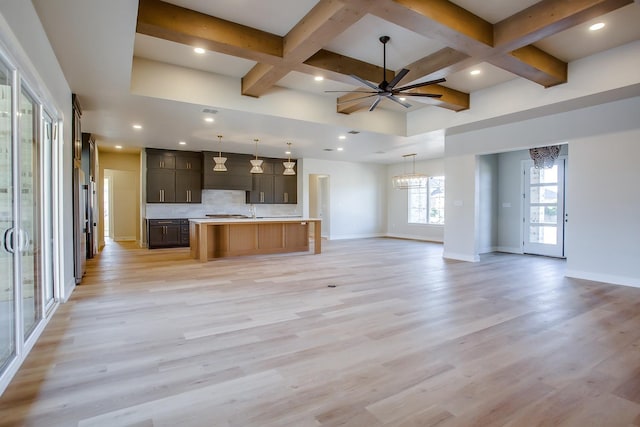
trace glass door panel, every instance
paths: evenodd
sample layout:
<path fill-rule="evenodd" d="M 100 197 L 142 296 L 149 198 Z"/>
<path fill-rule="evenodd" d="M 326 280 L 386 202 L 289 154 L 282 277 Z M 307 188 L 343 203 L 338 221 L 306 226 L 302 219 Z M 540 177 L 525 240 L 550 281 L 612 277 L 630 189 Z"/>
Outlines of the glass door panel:
<path fill-rule="evenodd" d="M 23 86 L 20 94 L 19 109 L 19 139 L 20 161 L 20 225 L 17 233 L 22 279 L 22 304 L 24 335 L 26 340 L 42 317 L 42 298 L 41 294 L 42 278 L 42 253 L 40 221 L 39 213 L 41 208 L 39 179 L 40 175 L 39 162 L 39 147 L 37 143 L 38 105 Z"/>
<path fill-rule="evenodd" d="M 54 192 L 54 181 L 52 171 L 52 149 L 54 145 L 55 130 L 53 120 L 50 115 L 45 112 L 43 118 L 42 145 L 39 152 L 43 153 L 41 160 L 42 161 L 41 168 L 42 187 L 46 190 L 42 194 L 42 207 L 39 212 L 45 212 L 54 213 L 52 199 Z M 53 257 L 55 247 L 53 236 L 53 228 L 54 218 L 51 213 L 50 215 L 44 215 L 42 225 L 43 233 L 42 240 L 47 243 L 41 258 L 43 260 L 44 276 L 44 303 L 46 309 L 50 308 L 55 301 L 54 285 L 55 281 L 55 275 Z"/>
<path fill-rule="evenodd" d="M 553 167 L 544 169 L 536 169 L 531 161 L 525 162 L 524 169 L 524 229 L 523 248 L 525 253 L 561 257 L 565 254 L 563 250 L 564 228 L 564 159 L 557 159 Z"/>
<path fill-rule="evenodd" d="M 0 244 L 0 372 L 15 355 L 15 298 L 14 285 L 15 281 L 14 268 L 13 244 L 12 237 L 15 231 L 14 226 L 13 176 L 12 123 L 12 72 L 0 62 L 0 236 L 2 240 Z"/>

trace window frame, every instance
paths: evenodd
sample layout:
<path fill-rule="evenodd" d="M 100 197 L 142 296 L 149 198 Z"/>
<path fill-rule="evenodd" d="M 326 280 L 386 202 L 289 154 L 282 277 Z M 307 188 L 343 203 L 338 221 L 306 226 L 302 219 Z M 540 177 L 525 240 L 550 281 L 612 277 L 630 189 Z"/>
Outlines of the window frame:
<path fill-rule="evenodd" d="M 442 180 L 442 187 L 444 187 L 445 179 L 445 175 L 435 175 L 422 178 L 426 181 L 424 186 L 408 189 L 407 194 L 407 224 L 418 225 L 444 226 L 445 222 L 444 203 L 444 197 L 445 191 L 442 191 L 442 196 L 437 197 L 442 200 L 441 207 L 435 208 L 442 211 L 441 220 L 440 222 L 433 222 L 430 213 L 433 208 L 433 198 L 431 195 L 434 180 Z M 412 202 L 417 196 L 423 199 L 420 201 L 424 203 L 424 208 L 419 202 L 417 208 Z M 417 210 L 423 211 L 417 215 L 411 214 Z M 414 191 L 422 194 L 415 195 Z"/>

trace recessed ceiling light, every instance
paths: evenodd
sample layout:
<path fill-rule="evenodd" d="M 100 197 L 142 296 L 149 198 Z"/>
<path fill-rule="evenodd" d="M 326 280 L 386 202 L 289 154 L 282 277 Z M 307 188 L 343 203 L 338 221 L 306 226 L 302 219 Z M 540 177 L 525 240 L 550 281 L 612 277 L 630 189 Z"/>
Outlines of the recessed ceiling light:
<path fill-rule="evenodd" d="M 347 139 L 346 138 L 346 136 L 344 135 L 340 135 L 338 138 L 338 139 L 343 140 Z"/>
<path fill-rule="evenodd" d="M 194 47 L 194 52 L 198 54 L 203 54 L 205 53 L 205 49 L 204 49 L 200 47 L 196 47 L 195 49 Z"/>
<path fill-rule="evenodd" d="M 186 145 L 186 142 L 184 141 L 179 141 L 179 145 Z"/>
<path fill-rule="evenodd" d="M 337 150 L 338 151 L 342 151 L 345 150 L 341 147 L 338 147 Z"/>
<path fill-rule="evenodd" d="M 207 122 L 211 123 L 214 122 L 214 118 L 210 117 L 206 117 L 204 120 Z"/>
<path fill-rule="evenodd" d="M 601 29 L 605 27 L 605 23 L 601 22 L 599 22 L 594 24 L 589 27 L 589 30 L 594 31 L 600 30 Z"/>
<path fill-rule="evenodd" d="M 117 149 L 121 149 L 124 148 L 120 145 L 116 145 L 115 148 Z"/>
<path fill-rule="evenodd" d="M 471 73 L 469 74 L 473 75 L 477 75 L 481 73 L 481 70 L 477 69 L 475 69 L 469 72 Z"/>
<path fill-rule="evenodd" d="M 137 130 L 143 129 L 141 128 L 143 127 L 139 124 L 136 124 L 132 125 L 133 128 Z"/>
<path fill-rule="evenodd" d="M 323 81 L 324 79 L 324 77 L 322 76 L 315 76 L 314 79 L 316 81 Z"/>

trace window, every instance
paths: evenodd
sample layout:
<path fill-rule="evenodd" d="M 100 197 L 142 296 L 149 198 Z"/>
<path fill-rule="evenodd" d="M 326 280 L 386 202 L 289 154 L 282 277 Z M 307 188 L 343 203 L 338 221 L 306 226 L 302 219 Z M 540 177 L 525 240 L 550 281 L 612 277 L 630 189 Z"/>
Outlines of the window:
<path fill-rule="evenodd" d="M 436 176 L 425 178 L 425 185 L 419 188 L 408 189 L 408 222 L 419 224 L 444 224 L 444 206 L 445 184 L 444 176 Z"/>

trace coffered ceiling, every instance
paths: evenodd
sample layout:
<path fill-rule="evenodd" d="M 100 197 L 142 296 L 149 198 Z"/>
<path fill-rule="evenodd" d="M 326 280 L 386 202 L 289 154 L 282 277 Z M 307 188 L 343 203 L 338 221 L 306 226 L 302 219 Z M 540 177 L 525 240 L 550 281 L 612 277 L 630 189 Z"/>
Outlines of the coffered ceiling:
<path fill-rule="evenodd" d="M 474 111 L 474 93 L 485 93 L 516 79 L 550 92 L 571 80 L 570 63 L 640 39 L 640 6 L 631 0 L 497 0 L 480 2 L 469 0 L 254 0 L 216 1 L 194 0 L 115 0 L 108 5 L 80 0 L 33 0 L 72 90 L 78 94 L 85 110 L 85 131 L 94 132 L 103 148 L 117 144 L 201 150 L 210 148 L 217 134 L 224 134 L 230 151 L 251 152 L 252 139 L 259 136 L 265 155 L 281 156 L 286 141 L 293 141 L 296 156 L 395 163 L 407 149 L 426 157 L 440 157 L 445 126 L 432 125 L 430 133 L 412 133 L 408 115 L 423 109 L 441 109 L 451 114 Z M 409 110 L 384 98 L 375 112 L 367 111 L 373 100 L 346 102 L 351 95 L 324 92 L 357 90 L 360 86 L 351 74 L 377 84 L 383 79 L 381 35 L 391 36 L 387 48 L 387 82 L 403 67 L 410 70 L 398 87 L 444 77 L 446 82 L 412 90 L 442 94 L 441 99 L 409 97 Z M 214 124 L 203 124 L 206 109 L 216 111 Z M 606 28 L 591 33 L 587 26 L 602 20 Z M 131 122 L 145 122 L 142 133 L 130 130 Z M 205 54 L 194 54 L 193 47 L 205 48 Z M 349 136 L 345 142 L 336 139 L 341 133 Z M 182 147 L 175 146 L 180 139 L 188 143 Z"/>

